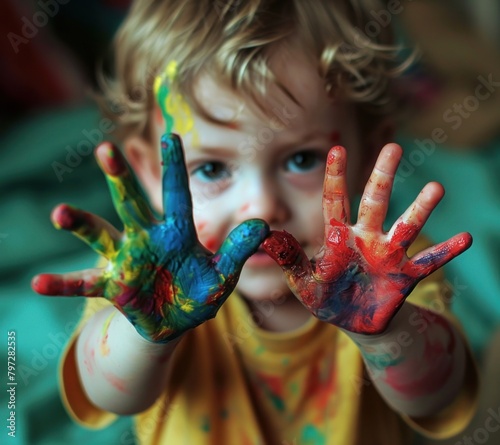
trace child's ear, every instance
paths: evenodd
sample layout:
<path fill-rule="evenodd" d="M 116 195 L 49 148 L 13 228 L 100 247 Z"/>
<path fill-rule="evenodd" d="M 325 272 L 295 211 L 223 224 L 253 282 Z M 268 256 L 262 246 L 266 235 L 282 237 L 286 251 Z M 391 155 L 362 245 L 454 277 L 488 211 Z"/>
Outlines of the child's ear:
<path fill-rule="evenodd" d="M 148 140 L 141 136 L 130 136 L 124 142 L 124 150 L 128 161 L 142 185 L 155 209 L 161 210 L 162 201 L 161 198 L 161 165 L 159 149 Z"/>

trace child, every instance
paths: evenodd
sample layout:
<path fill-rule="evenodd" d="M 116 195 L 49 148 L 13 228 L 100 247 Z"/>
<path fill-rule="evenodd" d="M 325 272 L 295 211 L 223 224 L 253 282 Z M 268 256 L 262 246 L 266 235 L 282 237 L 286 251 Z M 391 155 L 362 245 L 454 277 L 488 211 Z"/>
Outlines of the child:
<path fill-rule="evenodd" d="M 433 248 L 417 235 L 444 192 L 438 183 L 429 183 L 387 234 L 382 229 L 395 173 L 402 151 L 396 143 L 383 146 L 361 200 L 357 224 L 351 225 L 347 190 L 358 191 L 372 167 L 375 153 L 391 133 L 389 120 L 373 113 L 387 104 L 392 48 L 383 28 L 371 42 L 361 33 L 377 3 L 353 1 L 165 1 L 143 0 L 135 2 L 117 38 L 116 79 L 108 90 L 108 106 L 116 112 L 117 98 L 128 97 L 116 119 L 121 123 L 125 154 L 153 206 L 152 210 L 120 152 L 108 142 L 97 147 L 96 156 L 108 180 L 112 198 L 125 229 L 123 234 L 98 217 L 62 204 L 51 215 L 56 226 L 72 231 L 108 260 L 105 267 L 60 276 L 38 275 L 32 285 L 40 294 L 101 296 L 89 301 L 78 332 L 68 346 L 62 365 L 63 398 L 70 413 L 82 424 L 97 428 L 109 424 L 117 415 L 137 414 L 136 430 L 140 443 L 153 444 L 408 444 L 410 427 L 435 438 L 457 434 L 473 415 L 476 389 L 475 369 L 459 329 L 444 310 L 450 293 L 438 268 L 471 246 L 470 234 L 461 234 Z M 422 278 L 409 303 L 404 300 Z"/>

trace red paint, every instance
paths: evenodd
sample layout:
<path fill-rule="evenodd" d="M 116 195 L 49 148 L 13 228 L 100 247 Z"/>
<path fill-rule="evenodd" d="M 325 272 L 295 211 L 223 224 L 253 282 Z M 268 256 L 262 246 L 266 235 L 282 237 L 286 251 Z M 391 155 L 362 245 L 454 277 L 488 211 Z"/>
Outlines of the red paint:
<path fill-rule="evenodd" d="M 109 373 L 103 372 L 103 375 L 108 382 L 116 389 L 121 392 L 123 392 L 127 393 L 128 391 L 126 386 L 126 382 L 124 379 L 120 378 L 113 374 L 108 372 Z"/>
<path fill-rule="evenodd" d="M 156 271 L 156 276 L 154 286 L 154 296 L 153 300 L 154 308 L 152 313 L 157 314 L 161 314 L 162 317 L 165 317 L 164 308 L 165 305 L 172 305 L 174 302 L 174 298 L 173 279 L 172 275 L 168 270 L 158 267 Z M 145 315 L 146 315 L 151 312 L 146 312 Z"/>
<path fill-rule="evenodd" d="M 84 344 L 84 359 L 83 361 L 86 368 L 90 376 L 94 374 L 95 354 L 95 349 L 91 346 L 90 342 L 91 338 L 92 337 L 88 336 Z"/>
<path fill-rule="evenodd" d="M 164 120 L 163 117 L 162 112 L 159 106 L 156 106 L 154 112 L 154 119 L 157 124 L 161 126 L 164 124 Z"/>
<path fill-rule="evenodd" d="M 337 375 L 335 365 L 334 367 L 335 361 L 331 356 L 326 361 L 325 372 L 321 375 L 318 368 L 316 378 L 319 383 L 317 386 L 317 391 L 314 393 L 306 390 L 305 395 L 314 394 L 317 419 L 320 423 L 329 405 L 332 406 L 331 399 L 337 391 Z M 314 376 L 311 370 L 310 379 Z M 333 415 L 333 412 L 329 412 L 329 415 Z"/>
<path fill-rule="evenodd" d="M 251 204 L 248 203 L 244 204 L 241 208 L 241 212 L 245 212 L 249 209 L 250 205 Z"/>
<path fill-rule="evenodd" d="M 290 234 L 285 231 L 272 231 L 263 243 L 262 246 L 267 253 L 282 267 L 290 267 L 296 264 L 297 259 L 302 251 L 302 249 L 296 240 Z"/>
<path fill-rule="evenodd" d="M 127 168 L 126 163 L 123 156 L 117 148 L 108 142 L 104 142 L 96 148 L 96 155 L 106 173 L 112 176 L 118 176 L 126 172 Z"/>
<path fill-rule="evenodd" d="M 422 312 L 423 319 L 427 319 L 428 325 L 428 331 L 434 325 L 439 325 L 445 332 L 446 340 L 434 332 L 425 332 L 425 345 L 424 356 L 417 359 L 408 360 L 404 363 L 394 367 L 390 367 L 386 369 L 386 377 L 385 381 L 393 388 L 405 397 L 410 399 L 435 393 L 444 386 L 451 376 L 453 372 L 453 355 L 455 348 L 455 336 L 447 320 L 435 314 L 430 314 L 426 312 Z M 406 376 L 415 376 L 416 371 L 421 374 L 418 378 L 410 380 L 406 380 Z M 433 339 L 432 335 L 438 337 Z"/>
<path fill-rule="evenodd" d="M 207 226 L 207 222 L 205 221 L 200 221 L 200 222 L 196 224 L 197 230 L 199 232 L 203 231 L 203 229 Z"/>
<path fill-rule="evenodd" d="M 326 162 L 327 166 L 327 171 L 329 175 L 336 176 L 341 176 L 345 174 L 346 163 L 344 154 L 345 150 L 342 146 L 335 146 L 330 149 L 328 154 Z M 326 190 L 323 192 L 327 193 L 332 190 Z"/>
<path fill-rule="evenodd" d="M 230 121 L 230 122 L 225 123 L 226 127 L 227 127 L 232 130 L 239 130 L 241 127 L 242 126 L 238 123 L 234 121 Z"/>
<path fill-rule="evenodd" d="M 32 281 L 32 289 L 36 292 L 43 295 L 52 296 L 102 296 L 102 289 L 96 285 L 97 279 L 90 280 L 90 279 L 85 280 L 82 278 L 64 278 L 64 276 L 51 274 L 41 274 L 34 277 Z"/>
<path fill-rule="evenodd" d="M 36 292 L 43 295 L 60 295 L 60 293 L 63 288 L 63 283 L 60 277 L 56 275 L 48 274 L 42 274 L 34 277 L 32 281 L 32 289 Z"/>
<path fill-rule="evenodd" d="M 53 211 L 51 217 L 53 222 L 59 227 L 66 230 L 74 230 L 80 227 L 84 224 L 88 227 L 91 226 L 91 221 L 84 212 L 78 210 L 66 204 L 63 204 L 56 207 Z"/>
<path fill-rule="evenodd" d="M 404 247 L 408 247 L 414 240 L 420 229 L 416 224 L 411 224 L 400 222 L 396 227 L 392 239 L 393 243 Z"/>
<path fill-rule="evenodd" d="M 214 252 L 218 249 L 219 245 L 219 244 L 218 240 L 214 237 L 207 237 L 207 238 L 203 240 L 203 243 L 206 248 L 212 252 Z"/>

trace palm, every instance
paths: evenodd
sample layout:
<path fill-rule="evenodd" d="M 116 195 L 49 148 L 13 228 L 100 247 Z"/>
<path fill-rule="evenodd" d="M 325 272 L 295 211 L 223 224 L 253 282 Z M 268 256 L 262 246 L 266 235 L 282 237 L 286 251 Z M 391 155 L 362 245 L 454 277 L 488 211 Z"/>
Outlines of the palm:
<path fill-rule="evenodd" d="M 152 341 L 165 342 L 213 317 L 234 288 L 245 260 L 256 250 L 268 232 L 267 224 L 259 220 L 246 221 L 231 232 L 215 255 L 201 245 L 197 237 L 191 213 L 191 199 L 180 140 L 173 136 L 162 139 L 164 204 L 165 214 L 163 220 L 157 220 L 119 152 L 109 145 L 107 158 L 101 159 L 116 209 L 126 229 L 122 235 L 106 222 L 91 214 L 65 206 L 56 207 L 53 217 L 56 224 L 72 231 L 109 260 L 108 268 L 67 274 L 63 276 L 43 275 L 35 278 L 34 289 L 42 294 L 65 295 L 102 296 L 112 302 L 134 325 L 140 334 Z"/>
<path fill-rule="evenodd" d="M 399 309 L 418 282 L 469 247 L 471 242 L 470 234 L 458 235 L 411 258 L 407 257 L 406 250 L 416 238 L 426 220 L 442 196 L 442 189 L 436 184 L 429 184 L 409 209 L 401 216 L 387 234 L 381 228 L 386 215 L 393 179 L 401 153 L 395 146 L 388 145 L 381 154 L 362 198 L 357 225 L 349 224 L 349 204 L 347 198 L 345 176 L 345 151 L 338 146 L 330 152 L 324 188 L 325 241 L 320 253 L 310 262 L 293 237 L 285 232 L 272 232 L 270 237 L 264 242 L 264 247 L 285 271 L 290 288 L 306 307 L 320 319 L 352 332 L 371 334 L 382 332 Z"/>

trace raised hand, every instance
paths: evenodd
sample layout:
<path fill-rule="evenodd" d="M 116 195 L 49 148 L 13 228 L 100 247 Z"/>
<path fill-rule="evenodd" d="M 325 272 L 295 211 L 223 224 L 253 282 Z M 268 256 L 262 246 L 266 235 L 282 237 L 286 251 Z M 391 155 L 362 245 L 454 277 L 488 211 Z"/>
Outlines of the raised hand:
<path fill-rule="evenodd" d="M 164 219 L 159 221 L 155 218 L 147 200 L 118 149 L 106 142 L 96 149 L 96 156 L 106 176 L 115 208 L 124 226 L 123 234 L 107 222 L 92 214 L 62 204 L 54 209 L 52 218 L 56 226 L 71 231 L 109 261 L 106 269 L 93 269 L 61 275 L 43 274 L 34 277 L 32 284 L 34 291 L 45 295 L 103 297 L 112 302 L 130 321 L 142 336 L 153 342 L 166 342 L 213 317 L 234 288 L 244 263 L 257 249 L 268 233 L 268 225 L 262 220 L 249 220 L 236 227 L 228 236 L 218 251 L 214 255 L 199 242 L 193 222 L 191 199 L 181 140 L 174 134 L 162 137 Z"/>
<path fill-rule="evenodd" d="M 382 333 L 418 282 L 470 247 L 472 239 L 469 233 L 459 234 L 444 242 L 408 258 L 405 252 L 416 238 L 429 216 L 445 193 L 439 183 L 430 183 L 425 186 L 412 204 L 386 234 L 382 227 L 387 211 L 395 173 L 402 155 L 402 148 L 395 144 L 388 144 L 382 150 L 362 196 L 357 223 L 351 225 L 346 180 L 346 150 L 342 147 L 331 148 L 328 156 L 323 194 L 323 209 L 325 229 L 324 245 L 318 254 L 310 261 L 292 235 L 285 232 L 272 232 L 263 244 L 264 248 L 284 270 L 290 288 L 300 301 L 318 318 L 352 332 L 366 334 Z"/>

